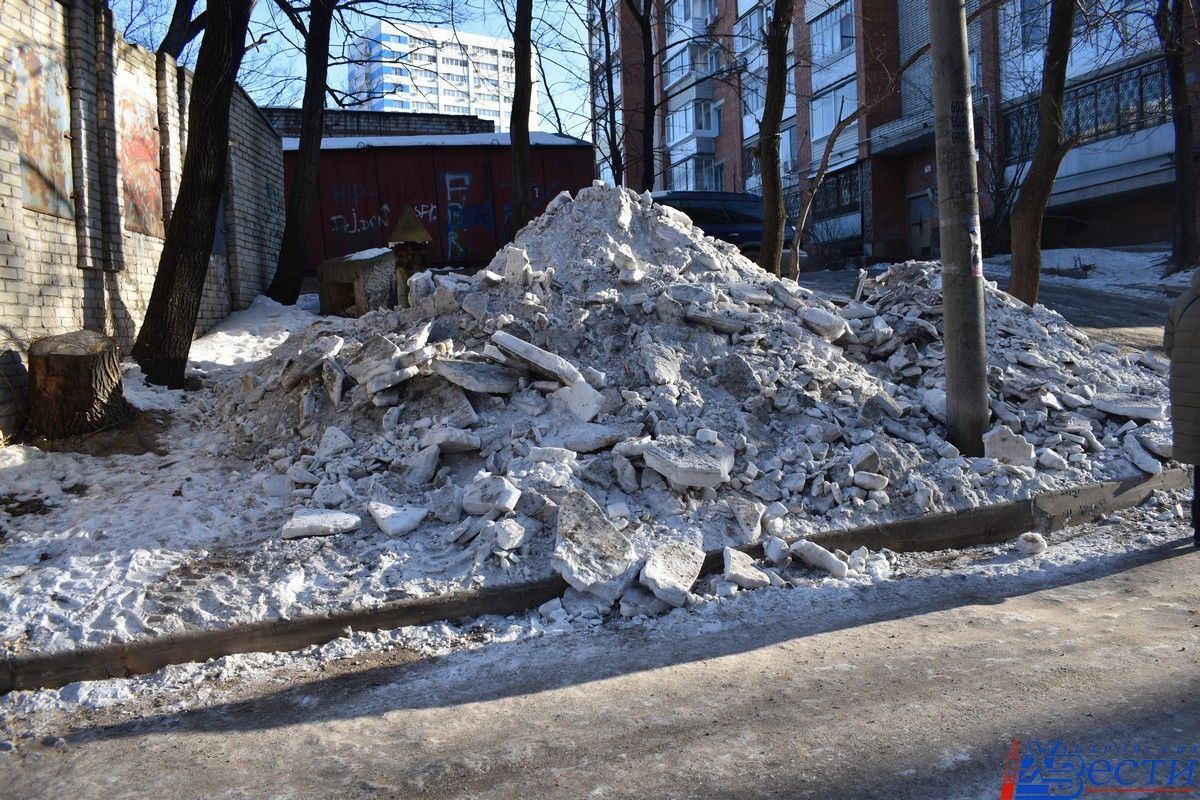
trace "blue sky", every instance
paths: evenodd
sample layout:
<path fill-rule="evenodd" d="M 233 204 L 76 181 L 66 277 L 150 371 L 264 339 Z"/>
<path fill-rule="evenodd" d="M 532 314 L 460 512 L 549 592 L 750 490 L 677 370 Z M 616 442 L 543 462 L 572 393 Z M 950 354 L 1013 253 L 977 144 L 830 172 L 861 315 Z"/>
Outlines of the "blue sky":
<path fill-rule="evenodd" d="M 544 83 L 538 82 L 540 130 L 555 130 L 560 120 L 565 132 L 587 138 L 586 33 L 581 18 L 586 4 L 566 0 L 535 3 L 535 29 L 534 36 L 559 113 L 558 119 L 554 119 Z M 246 53 L 241 81 L 256 101 L 264 105 L 299 105 L 305 66 L 298 37 L 270 0 L 259 0 L 252 16 L 250 38 L 258 45 Z M 130 40 L 154 50 L 167 27 L 173 3 L 169 0 L 110 0 L 117 26 Z M 467 32 L 508 38 L 510 32 L 495 0 L 454 0 L 454 26 Z M 337 90 L 347 86 L 347 67 L 341 64 L 331 68 L 330 83 Z M 347 36 L 340 30 L 334 36 L 335 55 Z M 185 64 L 194 61 L 195 43 L 184 55 Z M 368 28 L 372 21 L 360 16 L 361 29 Z"/>

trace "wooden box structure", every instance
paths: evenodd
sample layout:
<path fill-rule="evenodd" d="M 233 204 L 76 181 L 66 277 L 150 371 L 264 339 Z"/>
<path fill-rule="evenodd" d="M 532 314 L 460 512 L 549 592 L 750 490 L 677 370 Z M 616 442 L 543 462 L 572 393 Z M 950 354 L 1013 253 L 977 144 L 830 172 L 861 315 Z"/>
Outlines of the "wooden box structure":
<path fill-rule="evenodd" d="M 390 249 L 384 248 L 371 250 L 323 261 L 318 267 L 320 314 L 357 317 L 372 309 L 394 307 L 396 300 L 394 283 L 395 257 Z"/>

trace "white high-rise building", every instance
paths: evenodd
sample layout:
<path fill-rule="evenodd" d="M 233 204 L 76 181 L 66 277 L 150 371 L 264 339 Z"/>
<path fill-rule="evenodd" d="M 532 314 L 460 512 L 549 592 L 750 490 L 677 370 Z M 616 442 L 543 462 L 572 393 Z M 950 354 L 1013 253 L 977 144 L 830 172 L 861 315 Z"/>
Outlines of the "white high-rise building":
<path fill-rule="evenodd" d="M 380 21 L 356 42 L 356 58 L 364 63 L 350 65 L 350 89 L 366 98 L 359 108 L 375 111 L 404 111 L 470 115 L 493 121 L 498 132 L 508 132 L 515 77 L 512 39 L 486 36 L 428 26 L 387 21 Z M 530 130 L 538 130 L 538 84 L 535 78 L 531 99 Z M 533 75 L 537 75 L 537 54 L 534 50 Z"/>

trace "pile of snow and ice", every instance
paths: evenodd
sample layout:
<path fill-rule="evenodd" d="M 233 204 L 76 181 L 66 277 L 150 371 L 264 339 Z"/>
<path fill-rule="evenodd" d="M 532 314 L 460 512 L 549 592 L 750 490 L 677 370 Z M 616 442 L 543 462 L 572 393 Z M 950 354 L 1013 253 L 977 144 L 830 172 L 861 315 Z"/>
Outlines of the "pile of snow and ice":
<path fill-rule="evenodd" d="M 536 573 L 551 565 L 578 590 L 640 608 L 686 603 L 707 550 L 765 540 L 771 561 L 799 559 L 836 575 L 887 575 L 887 561 L 876 553 L 832 554 L 810 542 L 787 543 L 814 531 L 1015 499 L 1038 489 L 1161 470 L 1170 434 L 1163 426 L 1166 364 L 1148 353 L 1134 358 L 1090 341 L 1053 312 L 1027 308 L 992 288 L 987 291 L 989 374 L 994 416 L 985 458 L 963 458 L 945 439 L 939 277 L 932 264 L 906 263 L 863 285 L 857 298 L 840 308 L 793 283 L 766 275 L 728 245 L 704 236 L 685 216 L 626 190 L 598 186 L 558 198 L 482 271 L 472 276 L 420 274 L 410 282 L 411 309 L 372 312 L 356 320 L 321 319 L 216 395 L 209 410 L 226 426 L 241 455 L 257 464 L 251 484 L 290 512 L 279 533 L 284 538 L 336 535 L 383 538 L 398 553 L 439 550 L 477 574 L 514 565 Z M 725 550 L 724 579 L 736 586 L 762 585 L 769 577 L 736 550 Z"/>

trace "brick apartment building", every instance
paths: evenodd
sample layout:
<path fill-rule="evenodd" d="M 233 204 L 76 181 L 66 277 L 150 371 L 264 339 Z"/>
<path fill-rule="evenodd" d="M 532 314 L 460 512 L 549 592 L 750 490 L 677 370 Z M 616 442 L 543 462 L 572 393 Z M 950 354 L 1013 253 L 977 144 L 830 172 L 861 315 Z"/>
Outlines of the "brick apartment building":
<path fill-rule="evenodd" d="M 927 7 L 921 0 L 798 0 L 793 35 L 793 57 L 780 146 L 785 193 L 793 209 L 817 166 L 837 121 L 863 105 L 861 115 L 834 142 L 829 172 L 817 196 L 806 241 L 839 259 L 890 260 L 933 255 L 937 250 L 936 189 Z M 765 85 L 763 34 L 770 5 L 749 0 L 653 0 L 655 102 L 647 112 L 642 101 L 645 64 L 640 26 L 625 2 L 589 0 L 598 173 L 631 186 L 640 186 L 644 169 L 653 163 L 656 189 L 758 191 L 762 182 L 755 153 Z M 1162 53 L 1152 23 L 1154 0 L 1092 0 L 1078 13 L 1065 100 L 1066 126 L 1078 142 L 1063 161 L 1047 213 L 1046 245 L 1115 245 L 1168 240 L 1173 189 L 1171 105 Z M 1036 100 L 1049 12 L 1046 0 L 1006 0 L 997 4 L 968 0 L 968 32 L 985 241 L 991 251 L 1004 249 L 1004 215 L 1025 172 L 1036 126 Z M 639 130 L 647 118 L 655 129 L 654 161 L 644 158 Z M 613 176 L 612 140 L 621 150 L 624 176 Z M 613 77 L 616 114 L 608 114 L 607 74 Z M 1189 80 L 1196 80 L 1200 62 L 1189 52 Z M 616 137 L 607 135 L 614 117 Z"/>

